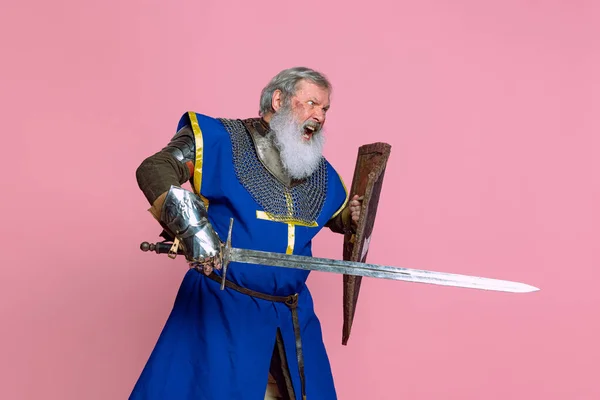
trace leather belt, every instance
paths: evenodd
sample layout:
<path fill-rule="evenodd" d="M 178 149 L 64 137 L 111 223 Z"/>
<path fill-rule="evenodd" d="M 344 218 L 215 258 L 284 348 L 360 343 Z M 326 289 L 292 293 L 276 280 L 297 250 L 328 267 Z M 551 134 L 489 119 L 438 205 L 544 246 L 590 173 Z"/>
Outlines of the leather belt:
<path fill-rule="evenodd" d="M 225 286 L 243 294 L 269 301 L 284 303 L 291 311 L 296 343 L 296 349 L 301 385 L 302 400 L 306 400 L 304 368 L 302 347 L 299 322 L 297 310 L 298 298 L 298 293 L 287 296 L 275 296 L 262 293 L 241 287 L 226 279 L 225 282 Z M 207 277 L 220 284 L 222 282 L 222 278 L 213 272 Z"/>

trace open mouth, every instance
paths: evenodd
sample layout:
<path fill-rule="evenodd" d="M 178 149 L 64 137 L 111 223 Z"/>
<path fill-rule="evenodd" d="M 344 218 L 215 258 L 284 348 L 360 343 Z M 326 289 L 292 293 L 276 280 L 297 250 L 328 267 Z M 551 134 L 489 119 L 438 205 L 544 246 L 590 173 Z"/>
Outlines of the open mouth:
<path fill-rule="evenodd" d="M 303 138 L 303 139 L 307 141 L 311 139 L 315 131 L 315 127 L 311 126 L 307 126 L 304 128 L 304 132 L 302 136 Z"/>

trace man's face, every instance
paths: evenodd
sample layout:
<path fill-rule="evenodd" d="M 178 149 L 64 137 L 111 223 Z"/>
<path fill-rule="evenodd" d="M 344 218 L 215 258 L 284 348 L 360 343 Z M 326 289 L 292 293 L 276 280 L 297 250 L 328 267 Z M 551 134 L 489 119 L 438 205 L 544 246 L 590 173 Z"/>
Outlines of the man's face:
<path fill-rule="evenodd" d="M 298 85 L 295 95 L 290 100 L 290 104 L 293 116 L 296 121 L 303 128 L 302 141 L 310 141 L 314 133 L 321 130 L 326 120 L 326 114 L 330 106 L 330 101 L 329 92 L 325 89 L 320 87 L 309 81 L 301 81 Z"/>
<path fill-rule="evenodd" d="M 323 135 L 322 128 L 325 121 L 325 114 L 329 107 L 329 92 L 307 81 L 302 81 L 297 86 L 295 95 L 284 104 L 281 99 L 281 92 L 275 92 L 273 103 L 276 110 L 269 122 L 274 135 L 274 140 L 280 151 L 280 155 L 284 166 L 293 178 L 302 179 L 313 173 L 320 164 L 325 139 Z"/>

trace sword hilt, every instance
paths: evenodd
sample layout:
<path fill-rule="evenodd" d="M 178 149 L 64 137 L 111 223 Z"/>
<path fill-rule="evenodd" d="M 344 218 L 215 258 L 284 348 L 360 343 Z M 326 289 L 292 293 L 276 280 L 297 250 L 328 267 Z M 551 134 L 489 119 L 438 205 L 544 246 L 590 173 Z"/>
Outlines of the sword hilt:
<path fill-rule="evenodd" d="M 168 242 L 151 243 L 147 242 L 141 242 L 140 247 L 141 251 L 145 252 L 152 251 L 158 254 L 168 254 L 173 244 Z M 177 252 L 179 254 L 184 254 L 183 250 L 180 247 Z"/>
<path fill-rule="evenodd" d="M 222 266 L 222 280 L 220 290 L 224 290 L 225 286 L 226 276 L 231 256 L 231 240 L 233 223 L 234 219 L 230 217 L 230 224 L 227 239 L 225 245 L 222 250 L 221 264 Z M 164 242 L 155 243 L 143 242 L 140 245 L 140 249 L 144 252 L 152 251 L 158 254 L 168 254 L 174 243 Z M 184 250 L 178 247 L 177 254 L 185 255 Z"/>

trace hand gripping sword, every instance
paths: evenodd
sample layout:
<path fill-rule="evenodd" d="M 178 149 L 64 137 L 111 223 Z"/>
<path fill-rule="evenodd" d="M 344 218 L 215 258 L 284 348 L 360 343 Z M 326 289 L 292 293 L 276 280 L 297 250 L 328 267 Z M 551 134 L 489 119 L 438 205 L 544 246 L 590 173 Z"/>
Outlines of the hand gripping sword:
<path fill-rule="evenodd" d="M 539 288 L 522 283 L 510 281 L 457 274 L 365 263 L 361 262 L 304 256 L 237 248 L 231 246 L 231 240 L 233 221 L 231 217 L 227 240 L 222 252 L 222 278 L 221 289 L 223 291 L 229 263 L 234 262 L 254 264 L 269 266 L 319 271 L 358 276 L 421 283 L 496 291 L 520 293 L 539 291 Z M 159 254 L 168 253 L 171 247 L 171 243 L 164 242 L 160 243 L 152 243 L 144 242 L 139 246 L 142 251 L 153 251 Z M 183 254 L 182 250 L 178 250 L 178 254 Z"/>

